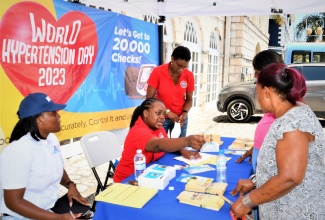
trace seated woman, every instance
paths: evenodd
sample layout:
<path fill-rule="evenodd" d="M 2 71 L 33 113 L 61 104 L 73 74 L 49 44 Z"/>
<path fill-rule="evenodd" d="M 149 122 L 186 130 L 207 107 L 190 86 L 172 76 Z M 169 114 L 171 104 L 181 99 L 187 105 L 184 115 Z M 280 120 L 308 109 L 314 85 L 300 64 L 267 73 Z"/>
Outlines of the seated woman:
<path fill-rule="evenodd" d="M 74 199 L 85 206 L 89 206 L 87 199 L 82 197 L 64 169 L 63 159 L 60 150 L 60 143 L 54 133 L 60 132 L 60 115 L 57 111 L 64 109 L 66 105 L 54 103 L 47 94 L 39 93 L 33 93 L 24 98 L 20 104 L 18 112 L 19 119 L 12 132 L 10 139 L 10 143 L 3 151 L 0 156 L 0 211 L 3 215 L 2 220 L 8 219 L 12 220 L 21 219 L 74 219 L 80 217 L 80 214 L 73 215 L 68 212 L 64 214 L 57 214 L 49 211 L 55 204 L 58 199 L 60 190 L 58 185 L 60 184 L 68 188 L 67 196 L 71 207 Z"/>
<path fill-rule="evenodd" d="M 161 100 L 153 98 L 148 98 L 139 106 L 134 111 L 130 124 L 130 130 L 127 136 L 124 144 L 124 148 L 121 159 L 117 167 L 113 178 L 114 182 L 120 182 L 122 181 L 134 172 L 134 162 L 133 160 L 137 149 L 141 149 L 146 158 L 146 162 L 147 164 L 157 160 L 163 156 L 165 152 L 172 152 L 179 151 L 184 157 L 189 159 L 193 155 L 195 159 L 200 157 L 199 153 L 195 151 L 188 151 L 183 148 L 190 146 L 198 151 L 204 145 L 205 141 L 203 137 L 198 135 L 192 135 L 187 137 L 175 138 L 168 138 L 168 137 L 163 127 L 165 116 L 166 107 Z"/>

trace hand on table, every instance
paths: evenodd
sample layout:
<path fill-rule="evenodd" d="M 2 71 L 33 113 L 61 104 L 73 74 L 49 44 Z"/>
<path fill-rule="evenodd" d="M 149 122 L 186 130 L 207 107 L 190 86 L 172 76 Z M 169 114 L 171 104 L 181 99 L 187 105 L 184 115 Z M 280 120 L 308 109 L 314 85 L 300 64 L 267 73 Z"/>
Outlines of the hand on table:
<path fill-rule="evenodd" d="M 202 156 L 198 153 L 200 152 L 194 151 L 190 151 L 185 149 L 181 149 L 183 150 L 180 150 L 181 155 L 185 158 L 188 159 L 200 159 L 201 157 Z"/>
<path fill-rule="evenodd" d="M 255 186 L 253 182 L 249 179 L 240 179 L 237 184 L 236 188 L 231 191 L 230 194 L 233 196 L 237 195 L 238 191 L 240 194 L 240 196 L 242 196 L 246 193 L 249 192 L 254 189 Z"/>
<path fill-rule="evenodd" d="M 253 147 L 251 149 L 244 153 L 241 157 L 236 160 L 236 163 L 240 163 L 246 159 L 248 156 L 249 158 L 249 163 L 253 162 L 252 161 L 252 157 Z"/>

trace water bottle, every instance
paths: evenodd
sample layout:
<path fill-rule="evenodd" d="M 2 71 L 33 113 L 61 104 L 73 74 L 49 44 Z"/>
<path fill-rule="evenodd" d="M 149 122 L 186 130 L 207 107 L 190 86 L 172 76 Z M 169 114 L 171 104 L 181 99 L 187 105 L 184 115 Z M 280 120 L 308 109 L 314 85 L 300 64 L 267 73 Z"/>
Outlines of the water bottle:
<path fill-rule="evenodd" d="M 143 156 L 142 151 L 143 150 L 139 149 L 136 151 L 136 155 L 134 157 L 134 163 L 135 175 L 135 179 L 138 180 L 139 176 L 145 171 L 146 167 L 146 159 L 144 155 Z"/>
<path fill-rule="evenodd" d="M 226 168 L 227 159 L 225 155 L 223 150 L 219 150 L 219 153 L 217 163 L 217 175 L 216 182 L 225 183 L 227 183 Z"/>

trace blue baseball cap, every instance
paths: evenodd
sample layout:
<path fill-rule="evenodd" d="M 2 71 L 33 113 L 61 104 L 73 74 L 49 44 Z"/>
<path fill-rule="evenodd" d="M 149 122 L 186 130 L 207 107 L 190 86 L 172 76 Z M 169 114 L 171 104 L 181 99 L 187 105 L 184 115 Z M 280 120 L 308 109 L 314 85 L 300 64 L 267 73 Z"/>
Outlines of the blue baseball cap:
<path fill-rule="evenodd" d="M 61 110 L 65 108 L 67 106 L 64 104 L 57 104 L 52 101 L 49 96 L 43 93 L 32 93 L 34 94 L 30 94 L 24 98 L 20 104 L 18 112 L 20 120 L 21 119 L 26 118 L 32 116 L 37 115 L 43 112 L 48 112 Z"/>

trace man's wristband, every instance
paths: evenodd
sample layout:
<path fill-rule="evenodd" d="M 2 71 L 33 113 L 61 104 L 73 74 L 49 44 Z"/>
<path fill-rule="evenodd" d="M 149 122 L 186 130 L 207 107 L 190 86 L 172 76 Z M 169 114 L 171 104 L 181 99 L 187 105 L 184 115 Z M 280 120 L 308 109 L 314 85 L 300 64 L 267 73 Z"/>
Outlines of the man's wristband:
<path fill-rule="evenodd" d="M 183 110 L 182 113 L 185 113 L 183 112 L 188 113 L 188 111 L 187 110 Z"/>
<path fill-rule="evenodd" d="M 70 184 L 74 184 L 76 187 L 76 183 L 72 181 L 68 181 L 65 186 L 68 190 Z"/>
<path fill-rule="evenodd" d="M 242 204 L 246 207 L 250 209 L 251 209 L 257 206 L 257 205 L 252 202 L 249 196 L 249 194 L 246 194 L 242 199 Z"/>

